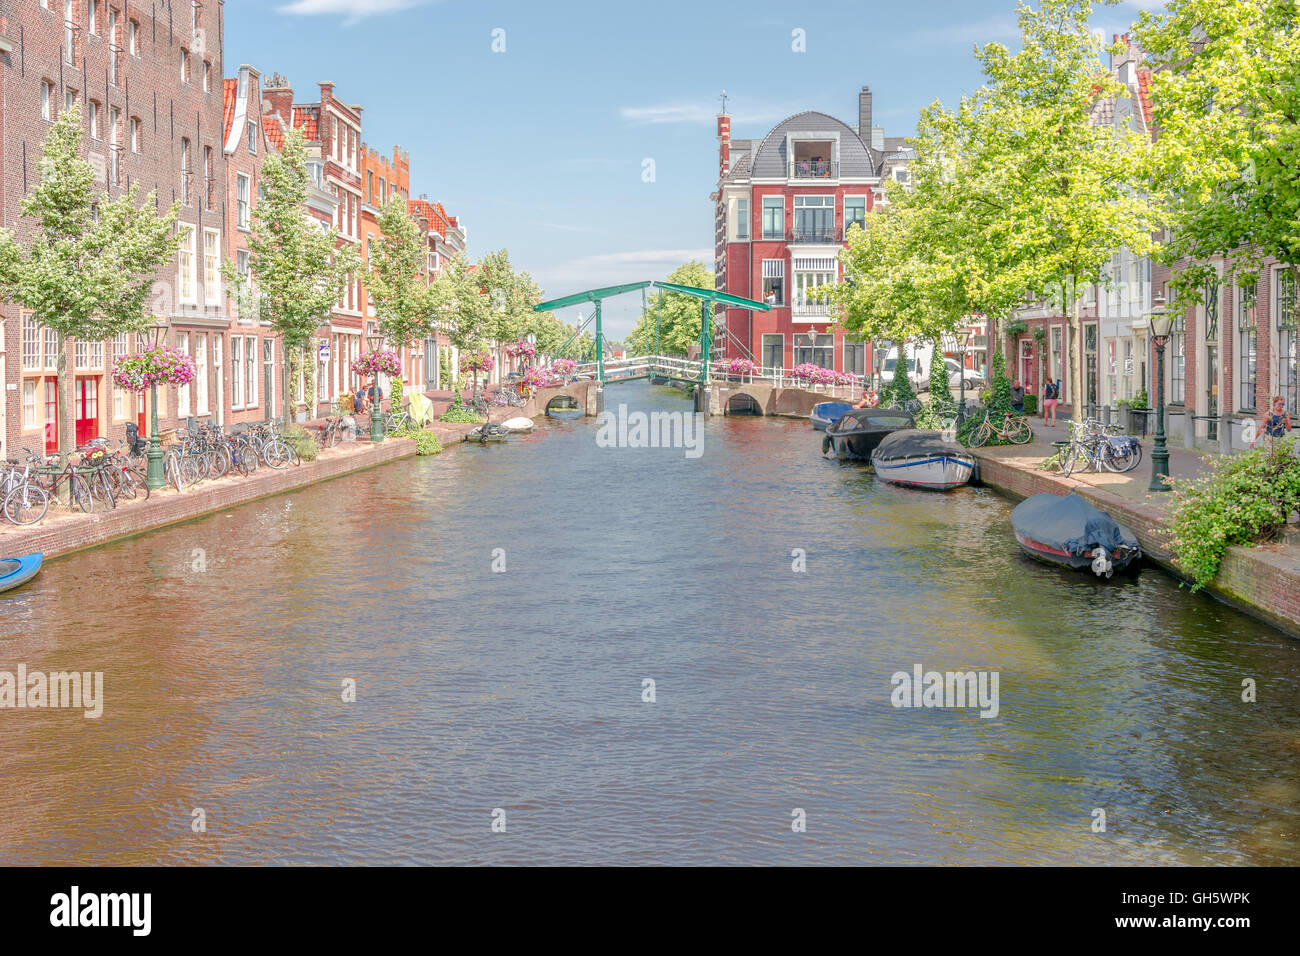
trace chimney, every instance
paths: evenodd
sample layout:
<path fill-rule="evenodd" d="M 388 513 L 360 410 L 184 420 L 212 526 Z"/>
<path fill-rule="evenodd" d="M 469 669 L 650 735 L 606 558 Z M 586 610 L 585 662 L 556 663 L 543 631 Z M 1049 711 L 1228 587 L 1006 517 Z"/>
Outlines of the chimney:
<path fill-rule="evenodd" d="M 880 150 L 884 150 L 885 128 L 881 126 L 872 126 L 870 133 L 870 142 L 873 149 Z"/>
<path fill-rule="evenodd" d="M 720 113 L 717 116 L 717 134 L 719 145 L 720 179 L 725 179 L 729 172 L 730 166 L 730 118 L 728 114 Z"/>
<path fill-rule="evenodd" d="M 872 134 L 872 94 L 868 86 L 862 86 L 859 96 L 859 116 L 858 131 L 860 139 L 865 143 Z"/>
<path fill-rule="evenodd" d="M 282 117 L 287 124 L 292 125 L 292 113 L 293 91 L 285 77 L 278 73 L 272 73 L 264 79 L 262 86 L 262 93 L 264 100 L 270 104 L 270 111 Z"/>

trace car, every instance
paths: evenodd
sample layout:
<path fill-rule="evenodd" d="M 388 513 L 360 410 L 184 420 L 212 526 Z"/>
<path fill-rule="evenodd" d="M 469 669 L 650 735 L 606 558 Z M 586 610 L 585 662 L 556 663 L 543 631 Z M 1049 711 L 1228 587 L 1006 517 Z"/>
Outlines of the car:
<path fill-rule="evenodd" d="M 909 343 L 907 347 L 909 377 L 917 390 L 924 391 L 929 388 L 929 369 L 934 347 L 928 343 L 918 345 Z M 898 347 L 894 346 L 885 354 L 880 373 L 882 382 L 887 385 L 893 381 L 895 369 L 898 363 Z"/>
<path fill-rule="evenodd" d="M 967 390 L 977 390 L 983 388 L 987 385 L 987 380 L 977 369 L 964 368 L 955 359 L 945 358 L 951 388 L 961 388 L 964 379 L 964 385 Z"/>

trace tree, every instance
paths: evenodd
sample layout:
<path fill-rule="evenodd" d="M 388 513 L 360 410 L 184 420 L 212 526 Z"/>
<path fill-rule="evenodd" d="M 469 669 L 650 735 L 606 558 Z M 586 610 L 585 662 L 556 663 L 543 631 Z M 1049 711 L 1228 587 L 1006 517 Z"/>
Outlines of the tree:
<path fill-rule="evenodd" d="M 654 353 L 656 346 L 656 318 L 662 304 L 662 313 L 658 315 L 658 352 L 667 355 L 686 355 L 690 346 L 699 344 L 701 337 L 701 307 L 698 299 L 660 290 L 647 297 L 646 307 L 633 330 L 626 339 L 629 350 L 639 354 Z M 675 284 L 710 290 L 715 289 L 714 276 L 702 262 L 694 259 L 678 267 L 667 277 L 667 281 Z"/>
<path fill-rule="evenodd" d="M 270 152 L 263 162 L 261 178 L 262 196 L 252 212 L 252 231 L 249 237 L 250 272 L 257 286 L 260 314 L 281 337 L 289 386 L 283 390 L 286 420 L 291 420 L 293 403 L 315 395 L 318 364 L 310 351 L 313 339 L 341 299 L 348 283 L 360 265 L 360 256 L 351 244 L 339 242 L 339 232 L 311 216 L 305 209 L 309 181 L 304 140 L 299 129 L 288 130 L 281 152 Z M 233 264 L 225 262 L 222 270 L 229 282 L 239 281 Z M 298 394 L 300 372 L 306 372 L 302 396 Z"/>
<path fill-rule="evenodd" d="M 1155 182 L 1170 202 L 1171 237 L 1161 258 L 1178 268 L 1170 284 L 1179 305 L 1200 301 L 1207 284 L 1218 281 L 1218 271 L 1209 261 L 1222 256 L 1224 273 L 1245 285 L 1253 282 L 1268 256 L 1296 270 L 1300 262 L 1300 181 L 1296 162 L 1300 151 L 1300 8 L 1291 0 L 1169 0 L 1167 12 L 1144 12 L 1136 26 L 1136 36 L 1155 66 L 1150 86 L 1155 123 L 1160 131 L 1152 162 Z"/>
<path fill-rule="evenodd" d="M 60 113 L 46 140 L 39 166 L 41 178 L 21 204 L 23 217 L 36 223 L 25 243 L 8 230 L 0 230 L 0 297 L 32 311 L 38 322 L 55 331 L 57 347 L 57 386 L 61 409 L 73 408 L 66 356 L 66 339 L 103 340 L 117 334 L 142 331 L 150 322 L 146 304 L 159 268 L 174 256 L 181 237 L 173 231 L 179 204 L 159 215 L 153 192 L 141 199 L 138 183 L 116 199 L 95 192 L 95 174 L 90 164 L 79 155 L 82 139 L 79 108 L 75 106 Z M 74 440 L 73 417 L 65 412 L 58 419 L 58 446 L 61 451 L 71 450 Z"/>
<path fill-rule="evenodd" d="M 400 350 L 410 346 L 414 341 L 430 337 L 434 330 L 434 296 L 424 276 L 426 248 L 423 234 L 409 214 L 405 200 L 395 195 L 383 208 L 376 222 L 383 235 L 370 245 L 368 292 L 373 302 L 380 332 L 388 342 Z M 402 378 L 398 376 L 393 379 L 391 400 L 394 408 L 400 408 L 402 397 Z"/>
<path fill-rule="evenodd" d="M 438 318 L 445 328 L 453 345 L 462 352 L 474 351 L 484 346 L 491 333 L 491 302 L 484 292 L 480 277 L 475 275 L 476 267 L 462 253 L 452 258 L 429 287 Z"/>

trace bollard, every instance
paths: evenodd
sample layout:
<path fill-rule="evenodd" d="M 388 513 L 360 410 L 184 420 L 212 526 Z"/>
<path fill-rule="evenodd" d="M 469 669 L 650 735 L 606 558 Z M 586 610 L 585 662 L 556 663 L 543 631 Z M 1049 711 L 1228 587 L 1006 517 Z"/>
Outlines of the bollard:
<path fill-rule="evenodd" d="M 1195 420 L 1192 408 L 1188 407 L 1184 414 L 1184 447 L 1190 450 L 1196 449 Z"/>
<path fill-rule="evenodd" d="M 1226 455 L 1232 453 L 1233 449 L 1231 428 L 1233 423 L 1226 413 L 1220 416 L 1219 429 L 1219 435 L 1220 453 Z"/>

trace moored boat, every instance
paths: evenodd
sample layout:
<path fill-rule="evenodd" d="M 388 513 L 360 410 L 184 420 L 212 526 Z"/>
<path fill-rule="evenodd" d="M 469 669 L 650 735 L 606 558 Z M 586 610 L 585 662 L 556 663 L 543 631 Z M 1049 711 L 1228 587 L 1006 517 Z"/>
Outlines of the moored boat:
<path fill-rule="evenodd" d="M 912 428 L 914 421 L 912 415 L 903 409 L 864 408 L 847 410 L 838 420 L 827 426 L 822 447 L 823 453 L 832 452 L 839 460 L 858 460 L 869 461 L 872 453 L 884 437 L 895 431 Z"/>
<path fill-rule="evenodd" d="M 507 434 L 498 423 L 485 423 L 474 428 L 464 436 L 464 441 L 484 443 L 493 442 L 505 442 Z"/>
<path fill-rule="evenodd" d="M 1014 509 L 1011 519 L 1017 542 L 1025 553 L 1045 562 L 1077 570 L 1090 570 L 1099 577 L 1108 578 L 1134 564 L 1141 558 L 1141 547 L 1133 532 L 1073 492 L 1065 497 L 1041 492 L 1026 499 Z"/>
<path fill-rule="evenodd" d="M 531 431 L 535 426 L 535 422 L 530 418 L 520 416 L 507 420 L 501 424 L 501 428 L 507 432 L 516 433 L 522 433 Z"/>
<path fill-rule="evenodd" d="M 43 553 L 35 553 L 15 558 L 0 559 L 0 592 L 4 592 L 18 587 L 30 581 L 40 570 L 43 560 Z"/>
<path fill-rule="evenodd" d="M 944 440 L 940 432 L 910 429 L 893 432 L 882 439 L 872 455 L 872 462 L 878 477 L 887 482 L 912 487 L 940 490 L 947 490 L 966 484 L 972 476 L 975 466 L 975 458 L 960 444 Z"/>
<path fill-rule="evenodd" d="M 815 405 L 809 417 L 814 430 L 824 431 L 828 426 L 836 421 L 846 412 L 851 409 L 852 405 L 846 402 L 831 401 L 819 403 Z"/>

